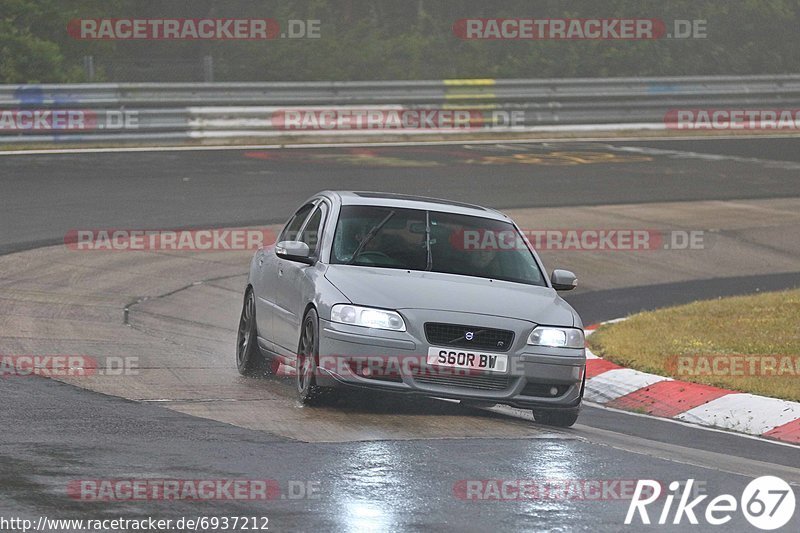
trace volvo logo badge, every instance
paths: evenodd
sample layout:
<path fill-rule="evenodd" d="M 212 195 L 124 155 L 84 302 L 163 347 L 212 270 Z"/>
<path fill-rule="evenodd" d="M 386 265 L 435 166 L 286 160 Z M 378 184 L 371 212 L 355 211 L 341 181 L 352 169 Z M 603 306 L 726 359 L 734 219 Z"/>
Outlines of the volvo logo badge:
<path fill-rule="evenodd" d="M 474 336 L 474 332 L 469 331 L 465 333 L 465 339 L 469 341 L 473 340 Z"/>

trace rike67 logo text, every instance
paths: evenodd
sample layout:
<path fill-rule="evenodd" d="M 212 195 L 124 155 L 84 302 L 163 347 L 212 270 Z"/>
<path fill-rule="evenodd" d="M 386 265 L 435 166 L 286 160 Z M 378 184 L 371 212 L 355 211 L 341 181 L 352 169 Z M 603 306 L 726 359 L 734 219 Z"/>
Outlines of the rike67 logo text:
<path fill-rule="evenodd" d="M 795 509 L 795 495 L 790 485 L 782 479 L 772 476 L 763 476 L 749 482 L 738 501 L 733 495 L 723 494 L 715 497 L 706 503 L 703 511 L 701 506 L 709 495 L 700 495 L 690 500 L 695 479 L 689 479 L 684 483 L 676 481 L 671 482 L 668 487 L 670 492 L 662 499 L 662 484 L 654 480 L 638 480 L 624 523 L 628 525 L 637 524 L 679 525 L 687 522 L 692 525 L 700 524 L 699 518 L 709 525 L 720 526 L 729 523 L 737 512 L 741 512 L 750 524 L 761 530 L 774 530 L 786 525 L 793 517 Z M 656 511 L 663 499 L 663 506 L 658 514 L 651 517 L 648 511 Z M 678 500 L 673 511 L 673 503 Z M 648 507 L 658 501 L 659 504 Z"/>

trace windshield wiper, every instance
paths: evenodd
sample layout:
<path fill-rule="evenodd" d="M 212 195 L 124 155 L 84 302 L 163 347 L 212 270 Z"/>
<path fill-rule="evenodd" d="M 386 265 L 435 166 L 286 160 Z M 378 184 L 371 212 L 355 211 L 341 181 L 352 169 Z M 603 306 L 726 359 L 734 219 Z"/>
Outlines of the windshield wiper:
<path fill-rule="evenodd" d="M 426 251 L 427 255 L 426 264 L 426 271 L 432 271 L 433 263 L 431 247 L 431 230 L 430 211 L 426 211 Z"/>
<path fill-rule="evenodd" d="M 344 264 L 349 265 L 354 263 L 358 256 L 372 239 L 394 215 L 396 211 L 392 210 L 378 224 L 372 227 L 359 244 L 350 260 L 349 260 Z"/>

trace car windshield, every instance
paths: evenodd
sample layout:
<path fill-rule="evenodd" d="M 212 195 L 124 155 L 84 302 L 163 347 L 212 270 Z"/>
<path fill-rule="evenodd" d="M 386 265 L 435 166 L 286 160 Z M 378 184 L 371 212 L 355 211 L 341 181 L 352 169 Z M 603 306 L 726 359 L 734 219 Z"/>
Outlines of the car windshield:
<path fill-rule="evenodd" d="M 390 207 L 349 205 L 341 208 L 332 247 L 331 263 L 411 270 L 422 270 L 487 278 L 541 286 L 546 286 L 543 275 L 530 249 L 515 227 L 510 223 L 487 218 L 450 213 Z"/>

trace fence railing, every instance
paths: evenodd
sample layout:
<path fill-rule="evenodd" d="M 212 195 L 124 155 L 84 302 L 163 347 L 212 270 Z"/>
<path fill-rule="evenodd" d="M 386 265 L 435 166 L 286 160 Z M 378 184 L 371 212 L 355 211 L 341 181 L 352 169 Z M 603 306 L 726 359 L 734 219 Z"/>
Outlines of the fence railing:
<path fill-rule="evenodd" d="M 142 83 L 116 84 L 0 85 L 0 143 L 49 141 L 140 140 L 294 136 L 313 135 L 456 133 L 479 130 L 514 131 L 592 128 L 670 128 L 670 117 L 680 110 L 800 110 L 800 75 L 776 76 L 746 76 L 579 79 L 481 79 L 422 81 L 218 83 Z"/>

